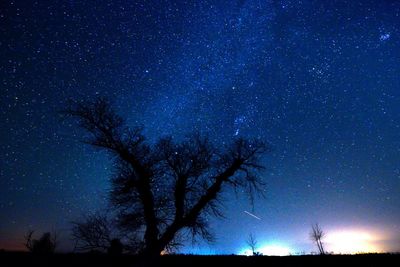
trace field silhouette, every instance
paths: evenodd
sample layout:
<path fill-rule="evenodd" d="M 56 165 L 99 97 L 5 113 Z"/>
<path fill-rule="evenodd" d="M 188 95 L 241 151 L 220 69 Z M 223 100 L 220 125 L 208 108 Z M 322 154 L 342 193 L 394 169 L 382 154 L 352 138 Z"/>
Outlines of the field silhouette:
<path fill-rule="evenodd" d="M 138 257 L 133 255 L 123 255 L 115 256 L 99 253 L 63 254 L 37 255 L 25 252 L 8 252 L 4 251 L 0 253 L 0 265 L 4 267 L 23 266 L 95 266 L 103 267 L 110 266 L 191 266 L 252 266 L 256 267 L 261 266 L 325 266 L 397 266 L 400 262 L 400 254 L 369 254 L 347 255 L 313 255 L 291 256 L 250 256 L 228 255 L 203 256 L 199 255 L 165 255 L 158 258 L 157 262 L 143 261 Z"/>

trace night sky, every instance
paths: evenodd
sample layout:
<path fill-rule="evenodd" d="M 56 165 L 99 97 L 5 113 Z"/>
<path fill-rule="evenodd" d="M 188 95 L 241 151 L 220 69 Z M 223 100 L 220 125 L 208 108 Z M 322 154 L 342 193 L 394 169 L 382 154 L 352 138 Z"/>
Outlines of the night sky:
<path fill-rule="evenodd" d="M 217 240 L 214 244 L 187 244 L 180 252 L 204 253 L 244 253 L 247 235 L 253 232 L 264 254 L 286 251 L 296 253 L 316 251 L 308 236 L 313 223 L 318 222 L 327 233 L 327 250 L 339 252 L 348 248 L 342 242 L 354 244 L 347 251 L 400 251 L 400 2 L 393 0 L 355 0 L 221 1 L 58 1 L 4 1 L 0 4 L 0 248 L 21 249 L 22 235 L 30 228 L 40 232 L 55 229 L 62 231 L 63 250 L 70 250 L 69 231 L 71 222 L 86 213 L 107 208 L 108 179 L 113 166 L 107 155 L 81 143 L 82 133 L 72 121 L 62 119 L 57 111 L 64 107 L 68 99 L 91 99 L 97 96 L 109 97 L 131 126 L 144 125 L 149 141 L 168 134 L 178 139 L 188 133 L 198 131 L 210 135 L 216 144 L 228 142 L 237 136 L 256 137 L 268 141 L 274 150 L 262 161 L 267 168 L 263 175 L 267 185 L 265 199 L 258 199 L 253 210 L 247 198 L 232 193 L 225 195 L 225 220 L 211 220 Z"/>

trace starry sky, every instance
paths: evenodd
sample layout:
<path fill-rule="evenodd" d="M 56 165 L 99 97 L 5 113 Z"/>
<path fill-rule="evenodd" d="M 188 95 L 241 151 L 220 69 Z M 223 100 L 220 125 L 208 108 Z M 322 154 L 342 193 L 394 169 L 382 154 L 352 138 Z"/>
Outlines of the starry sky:
<path fill-rule="evenodd" d="M 103 1 L 86 0 L 20 1 L 4 0 L 0 5 L 0 248 L 20 249 L 23 235 L 27 229 L 35 229 L 39 232 L 54 229 L 62 231 L 64 249 L 68 250 L 70 222 L 83 214 L 107 208 L 108 178 L 113 166 L 106 155 L 82 144 L 80 140 L 82 134 L 73 122 L 61 119 L 58 111 L 64 107 L 67 99 L 91 99 L 97 96 L 108 96 L 130 125 L 144 125 L 149 140 L 156 140 L 159 136 L 172 135 L 177 138 L 194 131 L 208 134 L 217 144 L 231 140 L 237 136 L 257 137 L 269 142 L 274 150 L 264 159 L 267 195 L 264 199 L 258 199 L 253 210 L 246 197 L 226 194 L 225 220 L 211 220 L 217 240 L 214 244 L 188 244 L 180 251 L 194 253 L 243 253 L 248 233 L 253 233 L 262 248 L 280 248 L 296 253 L 316 251 L 308 236 L 312 224 L 318 222 L 328 234 L 327 248 L 335 251 L 335 240 L 359 240 L 360 246 L 352 249 L 376 251 L 400 251 L 400 2 L 393 0 L 335 0 L 329 1 L 307 0 L 130 1 L 125 0 Z"/>

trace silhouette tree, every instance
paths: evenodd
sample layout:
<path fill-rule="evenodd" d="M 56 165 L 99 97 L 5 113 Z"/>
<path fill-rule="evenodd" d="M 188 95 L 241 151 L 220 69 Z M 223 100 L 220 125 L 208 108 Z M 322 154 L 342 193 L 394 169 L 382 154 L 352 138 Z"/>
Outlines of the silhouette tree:
<path fill-rule="evenodd" d="M 32 239 L 33 237 L 34 231 L 30 229 L 24 237 L 25 241 L 24 246 L 31 252 L 41 254 L 47 254 L 54 253 L 55 250 L 58 244 L 57 237 L 58 236 L 56 232 L 52 234 L 49 232 L 44 233 L 41 237 L 40 239 Z"/>
<path fill-rule="evenodd" d="M 325 234 L 317 222 L 316 224 L 312 225 L 312 230 L 310 234 L 310 236 L 311 240 L 315 242 L 318 248 L 320 254 L 324 256 L 325 252 L 322 240 L 324 238 Z"/>
<path fill-rule="evenodd" d="M 32 237 L 33 239 L 34 230 L 28 230 L 26 234 L 25 233 L 24 238 L 25 242 L 24 245 L 28 250 L 28 251 L 32 252 L 33 248 L 33 242 Z"/>
<path fill-rule="evenodd" d="M 247 241 L 246 241 L 248 246 L 249 246 L 252 252 L 253 257 L 254 256 L 259 254 L 256 250 L 257 246 L 257 242 L 258 243 L 254 235 L 252 233 L 250 234 L 249 235 Z"/>
<path fill-rule="evenodd" d="M 192 238 L 200 237 L 208 241 L 213 241 L 213 235 L 209 232 L 208 216 L 223 216 L 221 209 L 221 194 L 230 187 L 247 192 L 252 200 L 255 193 L 263 193 L 263 184 L 257 172 L 264 168 L 259 164 L 260 158 L 268 149 L 264 143 L 258 140 L 237 139 L 231 145 L 220 148 L 215 147 L 207 138 L 195 133 L 179 143 L 175 142 L 172 137 L 161 138 L 154 144 L 146 141 L 140 127 L 131 129 L 127 127 L 122 117 L 115 113 L 107 99 L 99 98 L 92 102 L 72 102 L 64 113 L 77 119 L 80 125 L 87 133 L 84 142 L 101 149 L 108 151 L 114 160 L 115 168 L 110 195 L 111 202 L 118 213 L 118 226 L 128 234 L 141 236 L 143 241 L 143 247 L 141 251 L 144 255 L 159 255 L 164 250 L 180 244 L 179 239 L 188 235 L 184 232 L 190 231 Z"/>
<path fill-rule="evenodd" d="M 110 247 L 112 242 L 115 238 L 113 235 L 112 225 L 106 215 L 95 214 L 89 215 L 81 222 L 73 222 L 72 233 L 72 237 L 75 242 L 75 250 L 82 251 L 94 251 L 92 250 L 108 251 Z"/>

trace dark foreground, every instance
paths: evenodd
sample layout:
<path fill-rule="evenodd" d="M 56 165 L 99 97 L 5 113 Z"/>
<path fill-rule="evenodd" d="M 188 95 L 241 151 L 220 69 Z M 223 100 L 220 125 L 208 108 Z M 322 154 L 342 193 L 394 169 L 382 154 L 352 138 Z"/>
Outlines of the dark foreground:
<path fill-rule="evenodd" d="M 260 266 L 277 266 L 281 267 L 292 266 L 365 266 L 375 266 L 379 267 L 384 266 L 400 266 L 400 254 L 374 254 L 352 255 L 340 255 L 318 256 L 311 255 L 301 256 L 287 256 L 283 257 L 265 256 L 256 256 L 252 257 L 240 256 L 205 256 L 175 255 L 163 256 L 156 262 L 143 262 L 137 257 L 128 255 L 112 256 L 101 254 L 58 254 L 47 256 L 34 255 L 23 252 L 0 252 L 0 267 L 23 266 L 63 266 L 87 266 L 106 267 L 110 266 L 114 267 L 137 266 L 201 266 L 208 267 L 219 266 L 223 267 L 242 266 L 250 266 L 255 267 Z"/>

